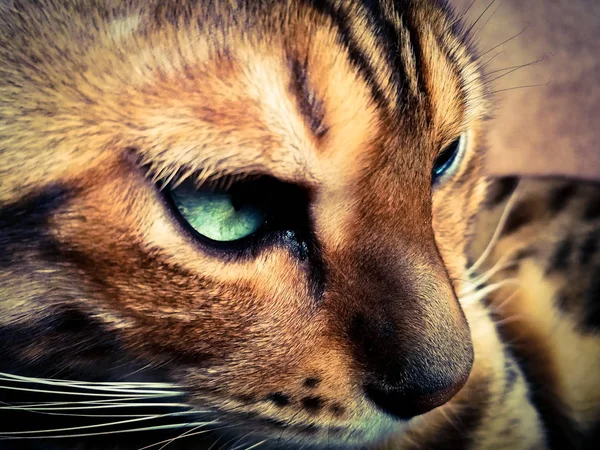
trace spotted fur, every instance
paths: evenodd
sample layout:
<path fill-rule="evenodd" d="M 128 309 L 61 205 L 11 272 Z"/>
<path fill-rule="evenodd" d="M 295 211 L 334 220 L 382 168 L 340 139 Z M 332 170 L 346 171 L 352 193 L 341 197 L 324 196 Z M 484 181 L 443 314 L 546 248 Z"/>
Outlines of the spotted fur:
<path fill-rule="evenodd" d="M 485 194 L 483 124 L 488 110 L 484 77 L 466 31 L 449 8 L 436 0 L 356 1 L 8 0 L 0 3 L 0 342 L 3 413 L 24 418 L 0 433 L 3 444 L 41 448 L 137 448 L 174 438 L 171 448 L 249 448 L 538 449 L 550 445 L 543 412 L 533 395 L 528 374 L 498 324 L 499 309 L 481 300 L 496 286 L 478 287 L 485 275 L 467 267 L 467 242 Z M 184 180 L 225 185 L 265 176 L 293 205 L 295 225 L 245 251 L 218 250 L 195 238 L 178 218 L 163 193 Z M 457 171 L 434 182 L 431 171 L 439 152 L 465 132 L 467 149 Z M 546 270 L 560 272 L 580 242 L 564 241 Z M 570 210 L 572 191 L 562 186 L 547 207 L 557 214 Z M 93 395 L 100 396 L 121 421 L 101 416 Z M 525 230 L 533 210 L 522 208 L 523 218 L 513 219 L 512 232 Z M 70 407 L 89 407 L 95 416 L 62 416 Z M 583 313 L 577 301 L 565 300 L 563 308 Z M 42 427 L 30 418 L 49 413 Z M 593 258 L 593 243 L 578 258 Z M 593 206 L 582 214 L 595 218 Z"/>
<path fill-rule="evenodd" d="M 553 448 L 595 448 L 598 442 L 598 419 L 600 415 L 600 388 L 598 376 L 600 372 L 599 301 L 598 273 L 600 269 L 600 214 L 595 213 L 600 200 L 600 186 L 597 182 L 562 178 L 527 178 L 506 177 L 495 180 L 490 187 L 489 199 L 479 218 L 471 253 L 476 254 L 485 247 L 502 214 L 506 216 L 506 221 L 483 269 L 502 267 L 489 282 L 511 279 L 516 282 L 511 286 L 506 286 L 484 299 L 496 318 L 507 347 L 526 375 L 530 384 L 531 398 L 539 411 Z"/>

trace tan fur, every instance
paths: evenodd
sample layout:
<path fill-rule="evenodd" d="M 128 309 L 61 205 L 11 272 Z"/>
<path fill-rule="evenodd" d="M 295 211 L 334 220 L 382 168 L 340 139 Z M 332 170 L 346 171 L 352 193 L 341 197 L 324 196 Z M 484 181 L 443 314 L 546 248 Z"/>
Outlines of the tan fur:
<path fill-rule="evenodd" d="M 104 367 L 142 367 L 148 374 L 186 390 L 189 407 L 209 410 L 230 426 L 248 427 L 275 446 L 301 445 L 381 446 L 392 448 L 444 448 L 446 436 L 454 436 L 460 448 L 544 448 L 546 441 L 539 413 L 528 397 L 528 382 L 509 354 L 487 308 L 480 303 L 467 272 L 467 239 L 487 186 L 482 177 L 483 120 L 488 108 L 481 71 L 451 13 L 435 1 L 381 2 L 379 24 L 370 23 L 374 13 L 358 2 L 332 2 L 328 11 L 302 2 L 144 2 L 47 0 L 41 6 L 22 0 L 0 5 L 0 122 L 1 174 L 0 205 L 5 231 L 0 240 L 7 261 L 0 268 L 0 328 L 11 336 L 25 329 L 29 337 L 1 350 L 5 358 L 45 377 L 58 370 L 104 377 Z M 308 223 L 315 242 L 305 242 L 309 258 L 300 258 L 286 239 L 237 257 L 199 243 L 178 221 L 163 192 L 190 178 L 198 184 L 229 183 L 259 175 L 273 177 L 308 191 Z M 370 397 L 365 386 L 378 383 L 408 393 L 396 402 L 410 404 L 413 384 L 427 391 L 430 412 L 410 420 L 394 418 Z M 458 169 L 432 186 L 431 169 L 440 151 L 464 132 L 468 147 Z M 66 313 L 85 318 L 88 329 L 71 336 L 59 327 Z M 392 27 L 401 42 L 389 42 Z"/>
<path fill-rule="evenodd" d="M 600 411 L 600 387 L 598 380 L 600 353 L 600 341 L 593 321 L 597 310 L 593 302 L 597 292 L 595 281 L 598 259 L 596 248 L 598 241 L 599 220 L 596 214 L 599 188 L 595 183 L 574 180 L 542 179 L 523 179 L 513 193 L 513 207 L 508 209 L 508 231 L 495 245 L 485 267 L 490 268 L 497 264 L 513 263 L 507 268 L 499 272 L 491 281 L 513 278 L 515 283 L 496 292 L 490 298 L 491 306 L 502 319 L 504 332 L 519 355 L 532 362 L 530 368 L 532 379 L 541 385 L 547 403 L 557 404 L 584 434 L 594 428 Z M 482 214 L 473 246 L 473 253 L 480 252 L 503 211 L 507 209 L 506 200 Z M 552 204 L 562 198 L 560 210 L 553 211 Z M 511 222 L 519 225 L 513 232 Z M 527 211 L 526 217 L 521 216 L 522 211 Z"/>

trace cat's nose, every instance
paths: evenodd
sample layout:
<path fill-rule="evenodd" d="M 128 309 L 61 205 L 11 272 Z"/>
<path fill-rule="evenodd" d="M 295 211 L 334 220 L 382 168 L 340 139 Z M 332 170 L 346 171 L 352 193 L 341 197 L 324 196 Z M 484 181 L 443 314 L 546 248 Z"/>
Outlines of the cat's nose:
<path fill-rule="evenodd" d="M 349 333 L 359 367 L 364 395 L 376 408 L 398 419 L 407 419 L 424 413 L 447 402 L 464 386 L 469 376 L 474 359 L 474 354 L 469 330 L 465 320 L 459 317 L 440 320 L 435 328 L 427 325 L 427 317 L 409 322 L 403 321 L 408 315 L 405 310 L 403 316 L 389 317 L 394 314 L 389 312 L 383 317 L 373 312 L 369 315 L 356 315 L 349 329 Z"/>
<path fill-rule="evenodd" d="M 381 411 L 398 419 L 406 419 L 423 414 L 449 401 L 465 384 L 468 377 L 468 372 L 456 379 L 451 378 L 439 379 L 433 382 L 415 379 L 395 386 L 385 382 L 374 382 L 364 385 L 364 391 L 368 399 Z"/>

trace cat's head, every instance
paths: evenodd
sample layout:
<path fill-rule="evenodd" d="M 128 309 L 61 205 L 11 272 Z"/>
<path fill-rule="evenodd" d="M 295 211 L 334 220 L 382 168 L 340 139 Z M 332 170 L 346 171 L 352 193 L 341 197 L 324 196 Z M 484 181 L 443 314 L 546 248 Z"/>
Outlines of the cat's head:
<path fill-rule="evenodd" d="M 2 178 L 0 220 L 0 335 L 13 339 L 1 348 L 5 360 L 29 373 L 44 369 L 46 376 L 60 369 L 74 377 L 111 378 L 137 363 L 186 389 L 191 406 L 216 412 L 226 423 L 246 423 L 260 435 L 282 435 L 294 440 L 364 443 L 449 400 L 466 382 L 473 360 L 469 329 L 453 289 L 463 273 L 469 224 L 482 196 L 480 144 L 484 93 L 475 62 L 447 10 L 434 1 L 344 3 L 324 2 L 160 2 L 110 8 L 66 2 L 41 12 L 36 6 L 1 7 L 0 48 L 0 70 L 11 75 L 0 80 L 0 135 Z"/>

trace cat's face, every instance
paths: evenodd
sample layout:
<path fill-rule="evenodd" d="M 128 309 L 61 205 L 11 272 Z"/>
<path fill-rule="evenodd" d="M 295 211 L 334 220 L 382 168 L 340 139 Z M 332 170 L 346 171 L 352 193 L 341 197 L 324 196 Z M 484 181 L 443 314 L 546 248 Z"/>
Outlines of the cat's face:
<path fill-rule="evenodd" d="M 2 189 L 4 225 L 0 328 L 5 335 L 26 329 L 28 338 L 3 351 L 16 366 L 35 364 L 49 373 L 58 367 L 100 379 L 115 372 L 107 368 L 133 360 L 187 389 L 190 405 L 215 411 L 224 422 L 249 424 L 261 435 L 279 434 L 298 440 L 365 443 L 401 426 L 404 421 L 444 403 L 465 384 L 473 359 L 469 330 L 452 287 L 461 278 L 469 221 L 481 198 L 479 144 L 483 91 L 471 57 L 454 35 L 444 11 L 427 1 L 401 6 L 324 8 L 275 6 L 234 12 L 225 5 L 218 15 L 202 5 L 181 12 L 176 6 L 125 10 L 102 18 L 97 41 L 83 35 L 89 11 L 78 11 L 70 32 L 83 41 L 84 55 L 67 41 L 63 67 L 42 39 L 23 31 L 32 48 L 48 54 L 49 63 L 39 62 L 37 71 L 49 74 L 24 84 L 21 103 L 3 100 L 0 108 L 16 110 L 7 129 L 6 183 Z M 194 192 L 193 182 L 217 188 Z M 6 56 L 0 62 L 3 68 L 12 64 Z"/>

